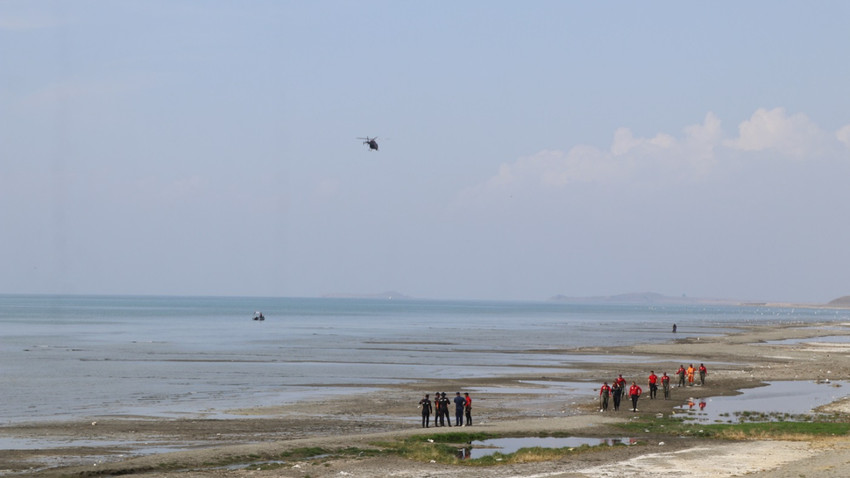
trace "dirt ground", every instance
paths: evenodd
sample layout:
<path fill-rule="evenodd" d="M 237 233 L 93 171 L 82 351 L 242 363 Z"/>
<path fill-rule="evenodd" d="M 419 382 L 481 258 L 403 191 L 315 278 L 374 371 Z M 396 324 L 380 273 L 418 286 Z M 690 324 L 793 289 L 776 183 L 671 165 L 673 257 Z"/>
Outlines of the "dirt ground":
<path fill-rule="evenodd" d="M 729 476 L 814 477 L 845 476 L 850 459 L 850 437 L 835 437 L 814 441 L 764 441 L 730 442 L 687 437 L 639 435 L 639 446 L 614 447 L 552 461 L 485 467 L 420 463 L 386 455 L 319 459 L 275 463 L 275 469 L 262 469 L 262 457 L 304 447 L 320 447 L 329 450 L 351 447 L 370 449 L 375 443 L 422 433 L 445 433 L 457 428 L 421 428 L 415 405 L 424 392 L 515 386 L 527 391 L 528 381 L 588 381 L 588 398 L 569 399 L 553 394 L 478 394 L 474 396 L 474 426 L 462 429 L 518 436 L 568 431 L 578 436 L 601 437 L 619 436 L 623 433 L 611 425 L 644 414 L 668 414 L 690 396 L 706 397 L 735 394 L 737 389 L 756 386 L 767 380 L 833 381 L 850 379 L 850 344 L 809 344 L 767 345 L 765 341 L 833 335 L 850 335 L 850 324 L 824 328 L 807 326 L 755 327 L 724 337 L 679 340 L 669 344 L 568 351 L 574 353 L 633 357 L 628 363 L 581 363 L 581 371 L 547 376 L 508 376 L 483 380 L 437 381 L 396 386 L 368 397 L 347 397 L 259 409 L 233 410 L 234 419 L 169 419 L 138 417 L 98 417 L 81 421 L 0 426 L 0 437 L 68 443 L 63 447 L 0 451 L 0 476 L 117 476 L 199 478 L 388 476 L 401 477 L 485 476 L 490 477 L 725 477 Z M 705 362 L 710 369 L 706 385 L 673 390 L 671 400 L 641 398 L 638 414 L 626 411 L 600 413 L 592 390 L 619 374 L 644 386 L 649 369 L 672 375 L 680 364 Z M 828 406 L 830 412 L 850 414 L 850 400 L 844 399 Z M 229 460 L 238 465 L 221 467 L 214 464 Z"/>

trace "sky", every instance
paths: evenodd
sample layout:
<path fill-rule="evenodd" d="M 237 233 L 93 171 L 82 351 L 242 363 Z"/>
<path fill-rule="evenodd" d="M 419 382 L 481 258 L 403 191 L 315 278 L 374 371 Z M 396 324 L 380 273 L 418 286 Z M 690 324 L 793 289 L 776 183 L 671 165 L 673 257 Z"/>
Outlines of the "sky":
<path fill-rule="evenodd" d="M 473 1 L 451 2 L 365 1 L 4 1 L 0 3 L 0 293 L 315 297 L 327 294 L 369 294 L 392 290 L 422 299 L 545 300 L 557 294 L 579 297 L 649 291 L 674 296 L 819 303 L 850 294 L 850 60 L 850 3 L 842 1 L 656 2 Z M 379 152 L 372 151 L 357 138 L 378 136 Z"/>

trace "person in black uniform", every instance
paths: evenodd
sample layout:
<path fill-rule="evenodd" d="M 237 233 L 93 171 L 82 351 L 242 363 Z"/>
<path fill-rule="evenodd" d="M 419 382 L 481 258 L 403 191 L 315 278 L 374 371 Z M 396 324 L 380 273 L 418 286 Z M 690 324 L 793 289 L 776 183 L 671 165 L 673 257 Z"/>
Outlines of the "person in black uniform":
<path fill-rule="evenodd" d="M 613 400 L 613 410 L 618 412 L 623 392 L 621 383 L 617 380 L 614 380 L 610 388 L 611 396 Z"/>
<path fill-rule="evenodd" d="M 449 408 L 451 402 L 446 396 L 446 392 L 441 392 L 440 400 L 441 410 L 446 422 L 449 427 L 451 427 L 451 419 L 450 415 Z M 441 423 L 443 421 L 441 417 Z"/>
<path fill-rule="evenodd" d="M 433 403 L 434 411 L 434 421 L 435 427 L 443 426 L 445 425 L 441 408 L 440 393 L 436 391 L 435 396 Z M 442 420 L 443 422 L 442 424 L 438 423 Z"/>
<path fill-rule="evenodd" d="M 430 415 L 432 411 L 432 407 L 430 399 L 427 393 L 424 398 L 419 402 L 419 407 L 421 408 L 422 420 L 422 427 L 428 428 L 430 423 Z"/>

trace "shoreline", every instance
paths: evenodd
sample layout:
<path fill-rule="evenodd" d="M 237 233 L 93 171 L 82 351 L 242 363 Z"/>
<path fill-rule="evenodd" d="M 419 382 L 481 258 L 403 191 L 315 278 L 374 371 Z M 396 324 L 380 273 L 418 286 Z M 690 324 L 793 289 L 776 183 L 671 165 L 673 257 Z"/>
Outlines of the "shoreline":
<path fill-rule="evenodd" d="M 759 386 L 766 381 L 792 380 L 809 381 L 847 379 L 850 375 L 849 343 L 832 343 L 827 346 L 808 343 L 766 344 L 770 341 L 850 334 L 850 323 L 829 322 L 821 324 L 797 324 L 740 326 L 740 332 L 710 337 L 679 337 L 668 343 L 603 348 L 589 347 L 568 350 L 570 354 L 632 358 L 628 363 L 597 361 L 581 362 L 581 368 L 538 376 L 526 374 L 476 379 L 433 380 L 386 386 L 374 394 L 349 396 L 268 407 L 229 411 L 236 419 L 96 417 L 90 421 L 40 422 L 0 426 L 0 442 L 16 444 L 30 440 L 37 448 L 5 450 L 0 461 L 0 475 L 37 472 L 41 476 L 63 476 L 85 473 L 184 477 L 305 476 L 304 470 L 292 466 L 264 472 L 204 466 L 212 457 L 233 454 L 250 455 L 314 445 L 332 449 L 358 444 L 367 448 L 372 441 L 425 433 L 446 433 L 457 428 L 420 428 L 416 404 L 423 393 L 487 389 L 484 393 L 473 394 L 473 426 L 462 431 L 524 434 L 571 430 L 587 434 L 611 433 L 605 426 L 636 416 L 626 411 L 600 413 L 594 395 L 604 380 L 610 382 L 618 373 L 644 387 L 638 414 L 669 414 L 687 398 L 674 387 L 671 400 L 649 399 L 645 381 L 650 370 L 669 373 L 675 385 L 675 371 L 679 364 L 706 362 L 709 373 L 705 387 L 687 387 L 685 395 L 707 397 L 738 394 L 740 389 Z M 572 460 L 570 465 L 556 462 L 525 464 L 522 471 L 513 467 L 475 468 L 419 463 L 398 458 L 384 457 L 358 460 L 336 459 L 320 468 L 311 467 L 309 476 L 339 476 L 341 472 L 366 477 L 376 470 L 394 469 L 398 476 L 439 476 L 462 473 L 478 476 L 525 476 L 543 473 L 556 473 L 548 476 L 587 476 L 580 467 L 582 460 Z M 645 446 L 599 452 L 609 460 L 625 462 L 659 451 Z M 545 391 L 545 384 L 556 385 L 568 382 L 588 382 L 587 394 L 566 397 Z M 792 470 L 794 463 L 811 459 L 813 451 L 790 447 L 787 455 L 799 458 L 780 465 Z M 164 463 L 182 463 L 183 472 L 153 473 L 148 467 Z M 850 400 L 846 397 L 822 409 L 844 414 L 850 412 Z M 693 440 L 667 444 L 664 453 L 697 445 Z M 541 387 L 541 393 L 522 393 L 532 386 Z M 694 475 L 680 470 L 679 476 L 732 476 L 728 475 Z M 702 442 L 698 446 L 721 446 Z M 830 449 L 843 449 L 843 442 Z M 48 440 L 58 446 L 43 446 Z"/>

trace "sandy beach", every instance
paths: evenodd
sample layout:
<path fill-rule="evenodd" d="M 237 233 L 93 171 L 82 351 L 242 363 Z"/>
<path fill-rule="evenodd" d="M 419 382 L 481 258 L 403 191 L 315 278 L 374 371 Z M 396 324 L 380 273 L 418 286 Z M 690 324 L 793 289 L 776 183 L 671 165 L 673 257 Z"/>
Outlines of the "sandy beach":
<path fill-rule="evenodd" d="M 668 344 L 569 350 L 593 356 L 631 357 L 628 362 L 583 362 L 580 371 L 570 370 L 562 375 L 510 376 L 482 379 L 442 380 L 385 387 L 380 393 L 301 402 L 285 406 L 231 411 L 234 419 L 155 419 L 144 417 L 100 417 L 86 421 L 19 424 L 0 426 L 0 440 L 65 443 L 61 446 L 8 449 L 0 452 L 0 476 L 122 476 L 192 478 L 389 476 L 402 477 L 482 476 L 503 477 L 581 477 L 628 476 L 724 477 L 729 476 L 814 477 L 843 476 L 850 461 L 850 437 L 840 436 L 816 439 L 730 441 L 695 437 L 659 436 L 647 433 L 634 437 L 642 446 L 620 446 L 549 461 L 478 467 L 419 462 L 387 454 L 334 455 L 289 460 L 275 459 L 290 450 L 318 447 L 330 451 L 354 447 L 362 450 L 381 449 L 379 444 L 418 434 L 434 434 L 461 430 L 516 436 L 564 433 L 590 437 L 623 436 L 614 425 L 641 416 L 668 415 L 694 395 L 704 398 L 736 394 L 739 389 L 761 386 L 764 381 L 794 380 L 810 383 L 850 379 L 850 342 L 806 342 L 806 338 L 850 335 L 850 324 L 752 326 L 732 335 L 694 339 L 682 333 Z M 472 428 L 420 428 L 416 404 L 423 393 L 472 389 L 489 390 L 498 387 L 501 392 L 475 394 Z M 683 363 L 706 363 L 709 373 L 706 385 L 672 390 L 672 400 L 649 400 L 645 381 L 650 370 L 671 374 Z M 645 388 L 637 414 L 622 409 L 600 413 L 592 390 L 619 374 Z M 569 400 L 556 394 L 525 394 L 529 382 L 588 381 L 588 396 Z M 823 412 L 850 414 L 850 401 L 843 399 L 822 407 Z M 516 385 L 517 394 L 504 392 Z M 274 461 L 274 467 L 261 466 Z"/>

